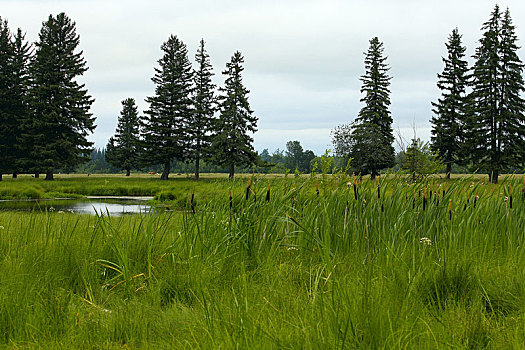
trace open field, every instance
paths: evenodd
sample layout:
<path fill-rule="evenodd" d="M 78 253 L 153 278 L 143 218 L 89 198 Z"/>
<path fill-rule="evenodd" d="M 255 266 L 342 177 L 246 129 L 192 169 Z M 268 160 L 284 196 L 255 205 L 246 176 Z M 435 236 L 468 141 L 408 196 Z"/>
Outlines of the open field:
<path fill-rule="evenodd" d="M 232 182 L 213 178 L 195 182 L 180 178 L 165 182 L 143 176 L 132 177 L 64 176 L 53 182 L 24 178 L 0 182 L 0 193 L 15 193 L 17 188 L 36 188 L 44 197 L 55 194 L 100 195 L 153 195 L 178 209 L 153 215 L 112 217 L 53 213 L 0 212 L 0 343 L 12 347 L 118 348 L 122 347 L 288 349 L 307 348 L 520 348 L 525 341 L 525 206 L 523 178 L 501 178 L 501 185 L 486 184 L 486 178 L 461 178 L 448 181 L 433 179 L 416 185 L 394 176 L 375 182 L 342 176 L 293 178 L 257 177 L 252 180 L 241 178 Z M 193 209 L 190 200 L 195 187 Z"/>

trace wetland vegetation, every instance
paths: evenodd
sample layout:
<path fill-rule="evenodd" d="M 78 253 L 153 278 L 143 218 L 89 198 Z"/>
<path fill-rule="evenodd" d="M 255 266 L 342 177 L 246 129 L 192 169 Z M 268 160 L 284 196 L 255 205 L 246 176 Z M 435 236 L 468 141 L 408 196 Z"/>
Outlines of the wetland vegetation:
<path fill-rule="evenodd" d="M 4 179 L 0 186 L 4 194 L 15 188 L 36 188 L 45 197 L 55 193 L 75 193 L 79 195 L 109 195 L 110 189 L 132 195 L 154 195 L 157 203 L 175 206 L 178 210 L 116 217 L 52 212 L 0 212 L 0 343 L 14 347 L 54 347 L 259 348 L 424 348 L 450 347 L 467 348 L 518 348 L 525 340 L 525 275 L 524 233 L 525 207 L 523 177 L 507 177 L 498 185 L 483 182 L 487 178 L 466 177 L 449 180 L 431 179 L 415 184 L 400 176 L 382 176 L 378 182 L 342 175 L 286 178 L 255 176 L 228 181 L 223 178 L 204 178 L 197 182 L 184 179 L 164 181 L 143 177 L 58 177 L 52 182 L 32 178 Z"/>

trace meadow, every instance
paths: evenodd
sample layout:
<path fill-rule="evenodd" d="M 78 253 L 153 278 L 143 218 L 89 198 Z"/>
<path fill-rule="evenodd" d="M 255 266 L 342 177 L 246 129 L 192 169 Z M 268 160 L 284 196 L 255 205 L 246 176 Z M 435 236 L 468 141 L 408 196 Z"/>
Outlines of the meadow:
<path fill-rule="evenodd" d="M 155 203 L 172 208 L 148 215 L 96 216 L 51 212 L 0 212 L 0 345 L 16 348 L 215 348 L 264 349 L 461 348 L 522 348 L 525 340 L 525 189 L 522 177 L 507 176 L 499 185 L 488 184 L 484 177 L 462 177 L 447 181 L 435 178 L 412 184 L 403 176 L 385 176 L 375 182 L 341 174 L 312 177 L 285 177 L 246 176 L 232 181 L 211 177 L 196 182 L 182 177 L 165 182 L 146 176 L 126 177 L 58 177 L 54 183 L 32 178 L 6 179 L 0 184 L 0 198 L 49 198 L 59 195 L 155 195 Z"/>

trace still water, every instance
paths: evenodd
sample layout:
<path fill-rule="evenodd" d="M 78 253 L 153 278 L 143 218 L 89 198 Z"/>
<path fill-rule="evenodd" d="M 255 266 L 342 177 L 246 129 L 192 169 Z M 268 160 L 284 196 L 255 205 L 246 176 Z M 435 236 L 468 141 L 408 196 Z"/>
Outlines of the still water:
<path fill-rule="evenodd" d="M 99 215 L 105 215 L 118 216 L 128 214 L 150 213 L 153 208 L 147 204 L 147 200 L 152 199 L 152 197 L 89 197 L 91 198 L 75 199 L 41 200 L 10 200 L 0 201 L 0 211 L 44 211 L 60 213 L 69 213 Z"/>

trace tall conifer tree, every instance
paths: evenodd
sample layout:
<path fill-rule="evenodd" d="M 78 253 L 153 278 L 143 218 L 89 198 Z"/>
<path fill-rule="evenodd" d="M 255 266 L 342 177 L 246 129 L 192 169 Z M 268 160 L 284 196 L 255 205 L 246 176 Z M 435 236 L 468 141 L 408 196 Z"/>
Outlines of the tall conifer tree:
<path fill-rule="evenodd" d="M 24 142 L 24 134 L 31 123 L 32 116 L 31 112 L 30 89 L 31 80 L 29 72 L 32 55 L 32 47 L 29 43 L 25 41 L 25 35 L 19 27 L 14 37 L 14 53 L 13 60 L 14 70 L 13 93 L 15 96 L 13 109 L 17 118 L 17 124 L 15 129 L 13 129 L 13 133 L 16 133 L 16 162 L 14 162 L 13 177 L 16 177 L 17 172 L 27 170 L 29 161 L 27 157 L 31 149 L 31 145 Z"/>
<path fill-rule="evenodd" d="M 437 86 L 443 92 L 437 102 L 432 102 L 433 110 L 435 116 L 431 118 L 432 128 L 432 149 L 439 154 L 440 158 L 446 166 L 446 175 L 449 179 L 452 164 L 459 163 L 460 153 L 464 136 L 463 130 L 465 122 L 467 101 L 466 100 L 466 89 L 468 85 L 468 62 L 464 59 L 466 49 L 461 42 L 461 36 L 456 27 L 452 32 L 446 45 L 448 54 L 443 60 L 445 66 L 442 73 L 438 75 L 438 81 Z"/>
<path fill-rule="evenodd" d="M 162 45 L 163 56 L 158 61 L 159 67 L 155 69 L 155 74 L 152 80 L 156 85 L 155 95 L 146 99 L 150 106 L 143 121 L 143 160 L 146 165 L 162 164 L 164 167 L 161 179 L 167 180 L 170 172 L 171 164 L 174 159 L 182 160 L 186 157 L 189 137 L 188 125 L 193 113 L 192 109 L 193 75 L 191 64 L 188 58 L 186 45 L 175 36 L 171 35 Z"/>
<path fill-rule="evenodd" d="M 226 70 L 222 73 L 227 76 L 224 86 L 220 88 L 221 94 L 219 98 L 220 116 L 216 124 L 216 128 L 212 145 L 214 152 L 214 161 L 219 165 L 229 167 L 229 178 L 233 180 L 236 165 L 247 165 L 254 164 L 257 158 L 257 155 L 253 147 L 253 139 L 248 133 L 257 131 L 257 122 L 258 118 L 254 116 L 249 104 L 248 99 L 249 90 L 244 87 L 241 74 L 244 69 L 242 65 L 244 63 L 244 59 L 240 52 L 236 51 L 232 57 L 230 62 L 226 64 Z"/>
<path fill-rule="evenodd" d="M 370 46 L 365 56 L 365 74 L 360 78 L 363 84 L 361 90 L 364 96 L 360 101 L 365 103 L 353 125 L 351 155 L 353 159 L 352 164 L 359 173 L 364 174 L 370 173 L 372 178 L 379 174 L 379 170 L 393 166 L 395 157 L 393 145 L 394 139 L 391 114 L 389 110 L 390 103 L 390 92 L 389 87 L 391 78 L 388 74 L 389 68 L 383 55 L 383 43 L 375 36 L 370 41 Z"/>
<path fill-rule="evenodd" d="M 46 174 L 46 180 L 53 180 L 55 169 L 60 168 L 71 169 L 89 159 L 93 143 L 87 140 L 87 136 L 95 130 L 95 119 L 89 110 L 94 101 L 83 84 L 78 83 L 78 78 L 84 74 L 88 68 L 82 52 L 78 50 L 80 39 L 76 32 L 75 23 L 63 13 L 59 13 L 56 17 L 52 15 L 43 23 L 36 46 L 35 59 L 31 71 L 34 86 L 32 90 L 32 102 L 34 109 L 34 118 L 25 142 L 33 144 L 31 156 L 35 161 L 35 171 L 43 170 Z"/>
<path fill-rule="evenodd" d="M 510 170 L 514 166 L 523 165 L 525 160 L 525 104 L 521 95 L 525 89 L 522 75 L 524 66 L 517 54 L 517 39 L 514 27 L 511 20 L 509 10 L 502 14 L 498 5 L 496 5 L 489 20 L 483 26 L 484 33 L 474 56 L 475 62 L 473 71 L 472 94 L 472 114 L 468 119 L 467 127 L 472 135 L 469 139 L 467 145 L 471 160 L 477 169 L 487 171 L 491 182 L 497 183 L 499 174 L 503 171 Z"/>
<path fill-rule="evenodd" d="M 122 101 L 122 110 L 118 119 L 118 123 L 115 135 L 110 138 L 106 147 L 105 158 L 114 167 L 126 170 L 126 176 L 130 176 L 131 169 L 135 169 L 139 166 L 140 146 L 140 121 L 137 107 L 133 98 L 128 98 Z"/>
<path fill-rule="evenodd" d="M 24 35 L 19 28 L 14 36 L 10 31 L 7 22 L 0 19 L 0 181 L 1 179 L 1 173 L 11 172 L 14 178 L 22 168 L 23 164 L 22 160 L 27 157 L 21 138 L 24 123 L 26 123 L 29 115 L 28 94 L 29 85 L 28 70 L 31 52 L 31 46 L 24 39 Z"/>
<path fill-rule="evenodd" d="M 195 160 L 195 179 L 199 180 L 199 174 L 200 160 L 209 157 L 210 153 L 211 140 L 214 123 L 214 114 L 217 108 L 216 106 L 215 87 L 211 79 L 213 74 L 209 56 L 204 47 L 205 43 L 202 39 L 198 50 L 195 57 L 198 67 L 194 75 L 195 84 L 194 103 L 194 112 L 189 121 L 189 130 L 191 134 L 191 141 L 189 158 Z"/>
<path fill-rule="evenodd" d="M 13 54 L 14 50 L 12 40 L 12 36 L 7 21 L 0 18 L 0 181 L 2 178 L 2 174 L 11 172 L 14 159 L 16 140 L 12 133 L 12 129 L 16 124 L 16 119 L 11 110 L 13 98 L 11 92 L 13 77 Z"/>

